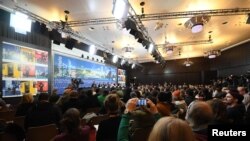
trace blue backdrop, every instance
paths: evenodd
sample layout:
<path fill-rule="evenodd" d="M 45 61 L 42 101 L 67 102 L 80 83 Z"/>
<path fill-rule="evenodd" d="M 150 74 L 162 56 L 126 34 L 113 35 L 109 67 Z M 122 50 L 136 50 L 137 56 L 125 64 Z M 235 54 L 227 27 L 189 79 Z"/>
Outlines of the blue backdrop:
<path fill-rule="evenodd" d="M 64 90 L 71 82 L 71 78 L 76 78 L 81 79 L 83 83 L 78 87 L 91 87 L 92 83 L 94 82 L 98 85 L 99 83 L 103 84 L 103 83 L 107 84 L 108 83 L 117 83 L 117 68 L 103 64 L 85 61 L 83 60 L 54 53 L 54 88 L 58 89 L 58 94 L 62 94 Z"/>

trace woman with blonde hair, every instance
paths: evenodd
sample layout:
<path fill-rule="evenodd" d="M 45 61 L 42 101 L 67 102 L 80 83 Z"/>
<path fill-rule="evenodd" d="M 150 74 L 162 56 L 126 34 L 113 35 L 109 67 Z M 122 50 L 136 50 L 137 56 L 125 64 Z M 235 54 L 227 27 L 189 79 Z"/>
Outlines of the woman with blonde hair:
<path fill-rule="evenodd" d="M 16 118 L 18 116 L 26 116 L 26 115 L 28 111 L 33 105 L 33 103 L 34 99 L 32 94 L 24 94 L 22 98 L 20 103 L 17 108 L 16 115 L 15 114 Z"/>
<path fill-rule="evenodd" d="M 160 119 L 159 119 L 157 123 L 154 126 L 150 134 L 148 141 L 186 141 L 194 141 L 194 136 L 192 130 L 186 122 L 180 119 L 172 117 L 165 117 Z"/>

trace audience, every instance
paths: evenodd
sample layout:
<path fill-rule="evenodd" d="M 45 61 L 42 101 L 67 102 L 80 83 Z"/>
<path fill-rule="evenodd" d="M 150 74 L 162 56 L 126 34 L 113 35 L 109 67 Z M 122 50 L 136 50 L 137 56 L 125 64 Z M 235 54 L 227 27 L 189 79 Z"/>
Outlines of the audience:
<path fill-rule="evenodd" d="M 48 94 L 44 93 L 40 93 L 38 97 L 38 102 L 33 105 L 28 112 L 25 118 L 25 129 L 27 129 L 30 127 L 46 125 L 54 123 L 55 124 L 58 126 L 61 118 L 60 111 L 54 107 L 51 103 L 48 102 L 48 98 L 49 98 Z"/>

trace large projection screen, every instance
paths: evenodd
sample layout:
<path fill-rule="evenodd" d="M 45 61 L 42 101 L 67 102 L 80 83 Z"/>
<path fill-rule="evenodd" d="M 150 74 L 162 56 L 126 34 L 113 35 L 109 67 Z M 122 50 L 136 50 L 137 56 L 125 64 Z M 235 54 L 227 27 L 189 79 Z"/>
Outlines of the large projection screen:
<path fill-rule="evenodd" d="M 101 84 L 112 84 L 117 83 L 117 68 L 112 66 L 107 65 L 96 62 L 93 62 L 79 58 L 64 54 L 54 52 L 54 89 L 58 89 L 58 94 L 62 94 L 64 90 L 71 82 L 72 78 L 75 79 L 80 79 L 82 83 L 80 83 L 79 87 L 83 88 L 84 87 L 91 87 L 91 86 L 94 82 L 96 85 Z"/>
<path fill-rule="evenodd" d="M 2 45 L 2 89 L 3 97 L 16 97 L 21 96 L 26 93 L 29 93 L 34 95 L 38 93 L 44 92 L 48 92 L 48 52 L 23 46 L 18 45 L 13 43 L 3 42 Z"/>

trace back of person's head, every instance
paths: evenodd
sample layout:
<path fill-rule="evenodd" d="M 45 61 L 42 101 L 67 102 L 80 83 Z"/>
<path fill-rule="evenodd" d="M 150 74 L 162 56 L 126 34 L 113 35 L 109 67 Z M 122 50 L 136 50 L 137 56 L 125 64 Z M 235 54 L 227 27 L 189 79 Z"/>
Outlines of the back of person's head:
<path fill-rule="evenodd" d="M 164 102 L 171 103 L 172 101 L 172 96 L 171 92 L 167 91 L 169 92 L 160 92 L 157 97 L 159 102 Z"/>
<path fill-rule="evenodd" d="M 230 94 L 234 99 L 236 99 L 238 104 L 241 104 L 243 99 L 245 98 L 243 96 L 239 94 L 238 90 L 234 89 L 230 89 L 228 93 L 226 94 Z"/>
<path fill-rule="evenodd" d="M 148 141 L 186 141 L 194 141 L 194 138 L 193 133 L 191 129 L 188 124 L 184 121 L 183 120 L 172 117 L 166 117 L 159 119 L 157 122 L 154 126 L 150 134 Z"/>
<path fill-rule="evenodd" d="M 73 133 L 73 132 L 78 130 L 80 126 L 80 113 L 78 109 L 74 108 L 71 108 L 69 109 L 65 112 L 61 121 L 61 126 L 63 131 L 69 133 L 69 134 Z"/>
<path fill-rule="evenodd" d="M 190 89 L 187 89 L 185 93 L 186 93 L 187 97 L 188 96 L 194 97 L 194 93 L 192 89 L 188 88 Z"/>
<path fill-rule="evenodd" d="M 108 90 L 104 90 L 103 93 L 104 96 L 106 96 L 110 93 L 109 92 Z"/>
<path fill-rule="evenodd" d="M 39 102 L 44 101 L 48 101 L 49 97 L 50 96 L 46 93 L 40 93 L 38 97 L 38 100 Z"/>
<path fill-rule="evenodd" d="M 71 99 L 74 98 L 72 99 L 76 98 L 75 99 L 79 97 L 79 93 L 76 91 L 74 90 L 70 92 L 70 97 Z"/>
<path fill-rule="evenodd" d="M 29 94 L 24 94 L 22 97 L 21 103 L 33 103 L 34 100 L 33 95 L 28 93 Z"/>
<path fill-rule="evenodd" d="M 92 90 L 87 90 L 86 93 L 87 96 L 89 97 L 93 96 L 93 94 Z"/>
<path fill-rule="evenodd" d="M 49 96 L 49 102 L 53 104 L 54 104 L 59 100 L 60 96 L 56 94 L 53 94 Z"/>
<path fill-rule="evenodd" d="M 226 105 L 221 99 L 212 99 L 214 100 L 210 100 L 206 102 L 211 106 L 213 113 L 213 118 L 214 116 L 213 120 L 216 121 L 221 121 L 226 120 L 226 116 L 227 112 Z"/>
<path fill-rule="evenodd" d="M 111 114 L 115 113 L 116 114 L 118 113 L 120 106 L 120 101 L 119 97 L 115 94 L 111 94 L 107 96 L 104 101 L 104 106 L 108 113 Z"/>
<path fill-rule="evenodd" d="M 196 128 L 205 127 L 209 124 L 213 117 L 213 114 L 212 109 L 209 105 L 208 103 L 201 101 L 193 101 L 188 107 L 186 115 L 186 119 L 189 123 L 192 128 Z"/>
<path fill-rule="evenodd" d="M 5 135 L 6 133 L 5 140 L 10 141 L 23 141 L 25 138 L 25 133 L 23 129 L 18 125 L 14 123 L 11 123 L 7 124 L 7 125 L 4 131 Z"/>

